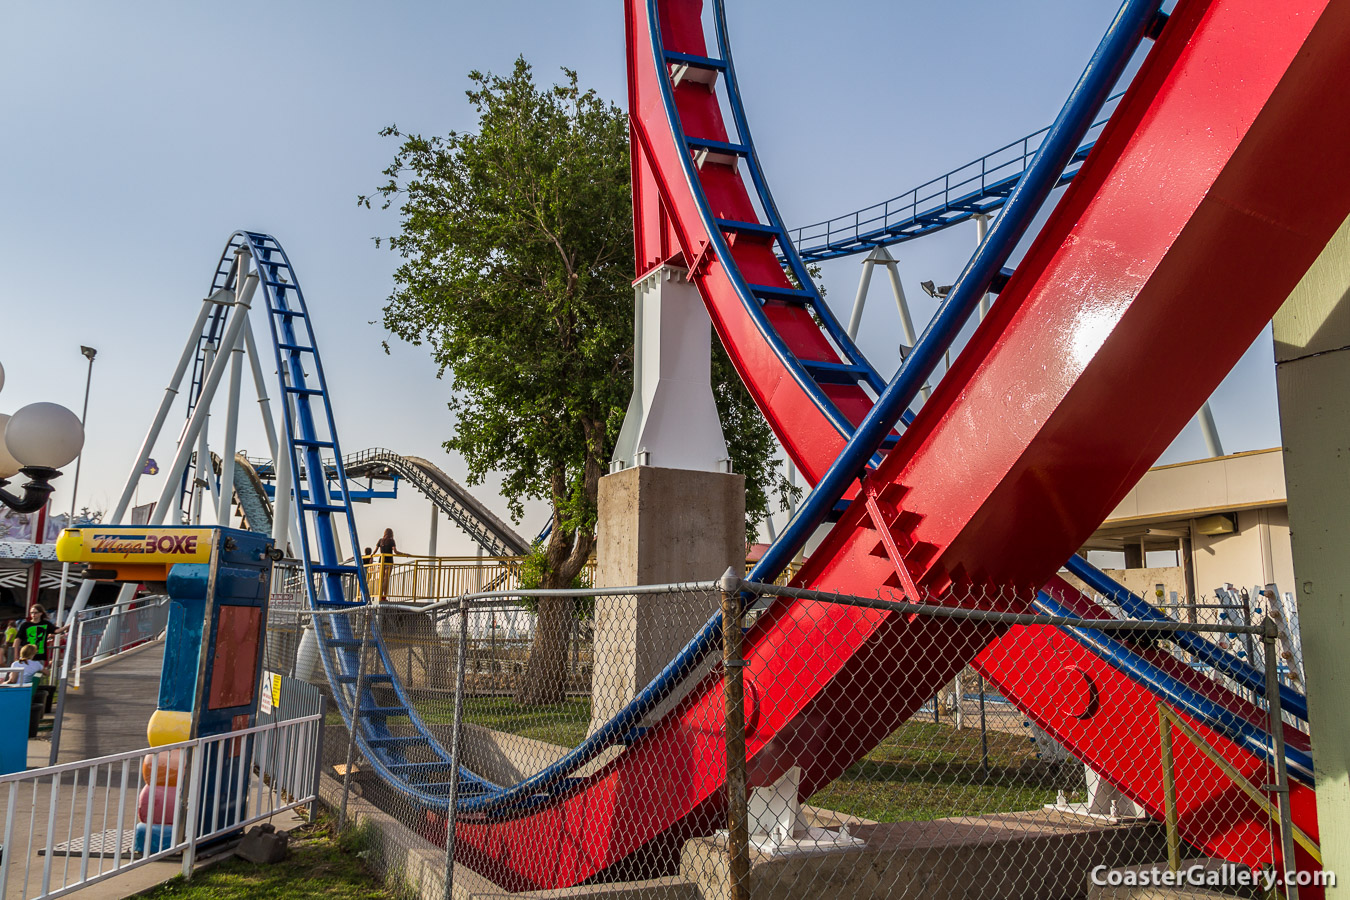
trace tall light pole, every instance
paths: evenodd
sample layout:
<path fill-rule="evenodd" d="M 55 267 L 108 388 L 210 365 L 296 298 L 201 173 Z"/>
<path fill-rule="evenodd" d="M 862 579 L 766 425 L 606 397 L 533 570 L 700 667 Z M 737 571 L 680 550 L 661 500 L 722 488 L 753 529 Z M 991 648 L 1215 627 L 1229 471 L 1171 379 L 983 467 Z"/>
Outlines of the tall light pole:
<path fill-rule="evenodd" d="M 92 378 L 92 368 L 97 351 L 93 347 L 81 346 L 81 353 L 88 361 L 86 384 L 80 421 L 83 428 L 86 424 L 90 390 Z M 82 453 L 76 460 L 76 465 L 72 487 L 71 510 L 68 525 L 73 525 L 73 520 L 76 509 L 76 503 L 82 460 Z M 64 584 L 62 594 L 64 599 Z"/>
<path fill-rule="evenodd" d="M 86 422 L 92 376 L 92 367 L 97 352 L 95 348 L 81 345 L 80 352 L 88 361 L 86 384 L 80 421 L 82 429 Z M 63 563 L 60 583 L 56 623 L 64 621 L 70 568 L 70 563 Z M 76 458 L 76 466 L 73 480 L 71 504 L 67 527 L 74 526 L 74 518 L 77 508 L 77 497 L 82 459 L 82 454 Z M 53 660 L 53 671 L 56 671 L 57 660 Z M 60 647 L 56 651 L 59 659 Z"/>

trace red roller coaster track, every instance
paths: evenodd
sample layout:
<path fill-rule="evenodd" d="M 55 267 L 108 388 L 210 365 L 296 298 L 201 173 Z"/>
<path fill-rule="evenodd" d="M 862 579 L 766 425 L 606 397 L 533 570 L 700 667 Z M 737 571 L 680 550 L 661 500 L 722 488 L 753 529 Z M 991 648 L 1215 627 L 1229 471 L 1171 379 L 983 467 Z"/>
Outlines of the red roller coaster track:
<path fill-rule="evenodd" d="M 940 596 L 959 589 L 1043 586 L 1175 436 L 1272 315 L 1350 210 L 1350 173 L 1340 159 L 1350 139 L 1350 5 L 1316 0 L 1181 0 L 1091 154 L 989 314 L 913 424 L 867 479 L 864 502 L 853 502 L 797 579 L 798 586 L 867 595 L 888 586 Z M 1000 628 L 798 601 L 779 601 L 747 635 L 747 682 L 759 686 L 748 742 L 752 779 L 763 784 L 794 764 L 802 768 L 804 796 L 828 782 L 893 730 L 972 658 L 1025 712 L 1154 813 L 1156 770 L 1134 771 L 1125 759 L 1157 759 L 1156 696 L 1056 631 Z M 638 270 L 669 263 L 687 267 L 738 370 L 796 464 L 814 482 L 846 444 L 839 417 L 856 424 L 872 405 L 869 393 L 854 384 L 820 384 L 834 408 L 821 404 L 799 377 L 802 364 L 847 365 L 783 274 L 737 162 L 747 138 L 730 136 L 710 79 L 672 79 L 671 53 L 718 67 L 705 37 L 701 0 L 626 0 Z M 720 685 L 710 676 L 668 715 L 565 798 L 509 822 L 461 821 L 457 832 L 463 860 L 513 890 L 570 885 L 668 854 L 685 835 L 715 828 L 724 774 Z M 1179 799 L 1185 836 L 1217 853 L 1237 852 L 1269 824 L 1237 789 L 1222 790 L 1197 752 L 1181 749 L 1198 775 Z M 1091 678 L 1101 700 L 1094 716 L 1063 702 L 1063 687 L 1027 671 L 1029 658 L 1058 661 L 1069 678 Z M 1254 778 L 1263 764 L 1230 740 L 1195 723 L 1206 738 Z M 1299 826 L 1316 835 L 1311 790 L 1298 788 L 1293 800 Z M 746 307 L 744 284 L 756 285 L 769 330 Z M 1241 716 L 1257 712 L 1211 685 L 1202 688 Z M 1201 340 L 1208 349 L 1203 361 L 1188 351 Z M 1060 586 L 1064 603 L 1085 602 Z"/>

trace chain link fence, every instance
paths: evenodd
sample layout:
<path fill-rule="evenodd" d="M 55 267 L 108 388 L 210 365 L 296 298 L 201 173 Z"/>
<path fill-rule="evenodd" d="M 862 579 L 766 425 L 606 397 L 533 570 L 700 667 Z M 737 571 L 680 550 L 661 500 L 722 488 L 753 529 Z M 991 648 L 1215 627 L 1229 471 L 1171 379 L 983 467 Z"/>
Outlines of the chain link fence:
<path fill-rule="evenodd" d="M 1249 896 L 1299 893 L 1278 874 L 1295 868 L 1313 897 L 1320 877 L 1306 725 L 1279 703 L 1281 635 L 1274 623 L 1137 622 L 1112 616 L 1110 604 L 1068 591 L 971 591 L 913 606 L 898 595 L 843 597 L 740 582 L 579 591 L 494 592 L 418 607 L 393 604 L 301 611 L 302 575 L 278 574 L 269 622 L 268 669 L 319 685 L 332 699 L 321 796 L 370 839 L 369 854 L 390 878 L 425 896 L 447 896 L 447 871 L 459 897 L 582 885 L 577 896 L 690 897 L 895 897 L 1124 898 L 1201 887 Z M 1255 648 L 1255 658 L 1201 659 L 1179 642 L 1182 632 Z"/>

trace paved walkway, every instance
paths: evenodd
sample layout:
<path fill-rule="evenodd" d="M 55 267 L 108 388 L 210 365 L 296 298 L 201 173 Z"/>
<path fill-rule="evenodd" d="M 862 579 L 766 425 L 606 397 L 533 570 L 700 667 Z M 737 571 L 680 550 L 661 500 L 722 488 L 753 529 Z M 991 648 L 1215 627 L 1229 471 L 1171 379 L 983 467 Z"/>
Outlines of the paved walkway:
<path fill-rule="evenodd" d="M 66 775 L 53 792 L 50 779 L 37 786 L 26 782 L 14 792 L 0 788 L 0 809 L 7 817 L 13 801 L 13 829 L 4 897 L 23 898 L 41 894 L 44 880 L 52 890 L 112 871 L 114 859 L 97 853 L 45 856 L 40 852 L 50 832 L 57 842 L 80 837 L 87 827 L 97 835 L 119 825 L 118 792 L 121 764 L 98 770 L 91 787 L 88 769 Z M 81 689 L 67 691 L 57 762 L 67 764 L 147 747 L 146 725 L 157 703 L 164 644 L 159 641 L 83 671 Z M 181 857 L 173 856 L 167 860 L 148 863 L 80 890 L 79 896 L 91 900 L 109 900 L 138 893 L 181 873 Z M 29 742 L 29 768 L 48 766 L 52 744 L 45 735 Z M 135 792 L 131 792 L 121 812 L 123 827 L 129 830 L 135 820 Z M 302 820 L 290 812 L 278 815 L 274 823 L 283 830 L 295 827 Z M 127 776 L 137 779 L 138 767 L 131 765 Z M 201 851 L 209 859 L 211 850 Z"/>
<path fill-rule="evenodd" d="M 67 689 L 60 740 L 58 763 L 91 759 L 148 746 L 146 728 L 157 703 L 164 646 L 163 642 L 155 642 L 133 650 L 105 663 L 85 668 L 80 689 Z"/>

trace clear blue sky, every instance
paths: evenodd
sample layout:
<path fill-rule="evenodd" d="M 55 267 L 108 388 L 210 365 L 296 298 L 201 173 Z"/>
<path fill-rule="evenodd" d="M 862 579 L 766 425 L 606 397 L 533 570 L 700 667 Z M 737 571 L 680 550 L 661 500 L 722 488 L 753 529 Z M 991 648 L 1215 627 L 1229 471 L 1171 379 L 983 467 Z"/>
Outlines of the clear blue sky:
<path fill-rule="evenodd" d="M 0 197 L 0 308 L 5 311 L 0 356 L 8 375 L 0 412 L 45 398 L 79 409 L 85 379 L 80 343 L 98 348 L 80 503 L 106 509 L 115 500 L 228 234 L 241 227 L 271 232 L 287 247 L 312 306 L 346 451 L 378 445 L 431 458 L 462 479 L 464 466 L 439 448 L 454 426 L 445 404 L 447 392 L 424 350 L 396 344 L 386 357 L 378 321 L 396 259 L 370 240 L 397 227 L 393 216 L 357 209 L 355 196 L 374 187 L 395 146 L 376 132 L 387 123 L 428 134 L 475 127 L 464 94 L 470 68 L 506 71 L 522 53 L 546 81 L 563 65 L 579 69 L 583 84 L 624 103 L 623 11 L 616 0 L 370 3 L 320 2 L 4 4 L 0 9 Z M 781 210 L 790 225 L 811 222 L 895 194 L 1050 122 L 1117 6 L 1114 0 L 805 3 L 800 0 L 727 0 L 733 41 L 752 128 Z M 1228 451 L 1278 444 L 1269 336 L 1256 345 L 1215 398 L 1216 414 Z M 921 314 L 919 280 L 951 281 L 975 242 L 971 225 L 896 250 L 909 294 Z M 363 536 L 388 523 L 402 529 L 404 550 L 422 550 L 428 516 L 424 502 L 411 498 L 361 511 Z M 868 312 L 864 348 L 884 372 L 894 367 L 899 331 L 890 297 L 877 290 Z M 845 311 L 857 286 L 858 262 L 842 260 L 825 269 L 830 301 Z M 1164 459 L 1201 456 L 1204 447 L 1192 426 Z M 244 415 L 241 446 L 262 447 L 256 416 Z M 443 524 L 441 550 L 470 550 L 467 540 Z M 167 464 L 181 412 L 155 454 Z M 535 503 L 521 531 L 538 529 L 544 509 Z M 55 496 L 58 511 L 69 506 L 69 475 Z M 506 508 L 490 485 L 479 492 L 500 513 Z M 157 492 L 156 478 L 140 491 L 143 502 Z"/>

